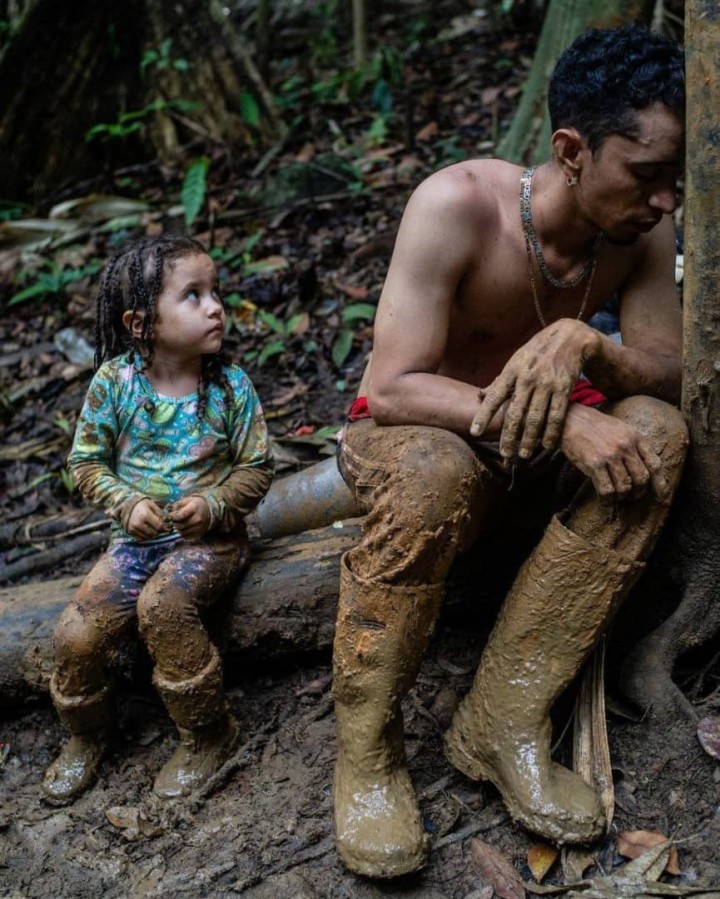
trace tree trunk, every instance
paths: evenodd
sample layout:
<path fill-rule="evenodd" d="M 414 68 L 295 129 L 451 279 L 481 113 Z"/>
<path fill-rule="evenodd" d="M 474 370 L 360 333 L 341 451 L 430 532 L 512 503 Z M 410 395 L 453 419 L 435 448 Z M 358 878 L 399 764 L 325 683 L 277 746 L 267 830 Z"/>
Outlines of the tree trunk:
<path fill-rule="evenodd" d="M 690 450 L 673 517 L 670 543 L 674 545 L 672 564 L 682 588 L 680 604 L 667 620 L 641 642 L 629 660 L 631 694 L 640 703 L 643 696 L 653 716 L 666 719 L 681 713 L 692 719 L 696 714 L 670 676 L 679 654 L 704 645 L 720 632 L 720 542 L 720 303 L 717 286 L 720 281 L 720 249 L 717 238 L 720 221 L 720 142 L 717 118 L 720 105 L 720 3 L 716 0 L 687 0 L 685 30 L 687 90 L 687 149 L 685 195 L 684 352 L 683 407 L 690 433 Z"/>
<path fill-rule="evenodd" d="M 367 17 L 366 4 L 365 0 L 352 0 L 353 42 L 353 52 L 354 66 L 356 70 L 361 70 L 366 66 L 368 58 Z"/>
<path fill-rule="evenodd" d="M 253 92 L 269 123 L 277 124 L 268 94 L 246 50 L 215 0 L 200 5 L 186 0 L 126 0 L 121 4 L 103 0 L 36 0 L 4 51 L 0 66 L 0 195 L 8 200 L 42 196 L 78 179 L 118 165 L 159 157 L 164 163 L 178 163 L 183 143 L 200 139 L 205 143 L 244 144 L 249 140 L 248 124 L 242 120 L 238 98 L 243 90 Z M 87 134 L 96 125 L 114 126 L 114 135 L 107 129 L 88 141 Z M 137 117 L 122 122 L 122 114 L 138 113 Z"/>
<path fill-rule="evenodd" d="M 498 157 L 517 164 L 538 164 L 548 159 L 549 153 L 551 129 L 547 108 L 547 92 L 550 75 L 559 56 L 578 34 L 590 27 L 613 27 L 635 19 L 649 21 L 655 0 L 550 0 L 544 20 L 532 67 L 524 87 L 521 100 L 509 130 L 498 146 L 496 153 Z"/>

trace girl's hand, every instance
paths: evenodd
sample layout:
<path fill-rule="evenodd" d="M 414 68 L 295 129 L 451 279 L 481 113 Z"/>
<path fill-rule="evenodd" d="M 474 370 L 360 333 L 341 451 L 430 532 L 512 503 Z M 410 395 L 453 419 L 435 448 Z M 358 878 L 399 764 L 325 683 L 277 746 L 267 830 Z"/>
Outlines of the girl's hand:
<path fill-rule="evenodd" d="M 190 496 L 181 499 L 168 508 L 168 518 L 183 538 L 190 540 L 202 538 L 210 526 L 211 516 L 210 509 L 206 500 L 199 496 Z"/>
<path fill-rule="evenodd" d="M 161 508 L 151 499 L 142 499 L 133 508 L 126 528 L 130 535 L 139 540 L 149 540 L 166 533 L 170 530 L 163 516 Z"/>

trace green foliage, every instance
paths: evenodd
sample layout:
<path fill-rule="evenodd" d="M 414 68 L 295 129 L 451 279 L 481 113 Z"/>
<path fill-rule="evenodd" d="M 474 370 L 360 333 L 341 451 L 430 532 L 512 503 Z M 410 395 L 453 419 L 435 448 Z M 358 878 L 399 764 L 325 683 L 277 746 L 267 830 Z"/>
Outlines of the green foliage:
<path fill-rule="evenodd" d="M 341 368 L 351 351 L 354 337 L 353 331 L 349 329 L 342 329 L 339 332 L 332 346 L 331 355 L 333 361 L 337 368 Z"/>
<path fill-rule="evenodd" d="M 282 320 L 269 311 L 263 310 L 257 310 L 257 320 L 261 322 L 276 336 L 264 345 L 260 351 L 249 351 L 244 358 L 248 361 L 256 360 L 258 366 L 262 366 L 272 357 L 286 352 L 289 348 L 289 343 L 296 334 L 296 330 L 306 314 L 301 312 L 289 316 L 286 320 Z"/>
<path fill-rule="evenodd" d="M 332 359 L 336 367 L 340 369 L 347 359 L 352 349 L 354 338 L 354 331 L 347 327 L 340 330 L 333 343 L 331 354 Z M 342 321 L 345 325 L 359 321 L 372 321 L 376 312 L 376 307 L 368 303 L 354 303 L 344 308 L 341 314 Z M 336 387 L 341 393 L 345 387 L 344 382 L 337 382 Z"/>
<path fill-rule="evenodd" d="M 98 138 L 104 141 L 112 139 L 123 138 L 140 130 L 145 124 L 148 118 L 156 113 L 174 109 L 183 112 L 192 112 L 198 110 L 198 103 L 182 100 L 173 100 L 169 101 L 158 98 L 141 109 L 123 113 L 119 117 L 115 123 L 100 123 L 89 129 L 85 136 L 86 143 Z"/>
<path fill-rule="evenodd" d="M 344 308 L 342 312 L 342 319 L 344 323 L 348 323 L 359 320 L 373 321 L 376 311 L 376 307 L 369 303 L 355 303 Z"/>
<path fill-rule="evenodd" d="M 244 122 L 252 128 L 258 128 L 261 120 L 261 114 L 259 105 L 252 94 L 246 90 L 242 90 L 239 100 L 241 116 Z"/>
<path fill-rule="evenodd" d="M 206 157 L 200 157 L 190 162 L 185 175 L 181 190 L 181 200 L 184 210 L 186 227 L 190 227 L 197 217 L 204 203 L 206 194 L 206 175 L 211 161 Z"/>
<path fill-rule="evenodd" d="M 170 53 L 172 45 L 172 39 L 168 38 L 163 40 L 157 50 L 151 49 L 145 52 L 141 60 L 140 67 L 141 73 L 144 73 L 146 69 L 153 67 L 158 70 L 166 70 L 172 68 L 180 72 L 184 72 L 189 70 L 191 66 L 187 59 L 181 58 L 175 58 L 171 57 Z"/>
<path fill-rule="evenodd" d="M 70 268 L 66 269 L 60 268 L 53 260 L 47 260 L 44 264 L 46 270 L 40 272 L 33 283 L 11 297 L 8 305 L 14 305 L 35 298 L 50 296 L 56 296 L 64 294 L 69 285 L 78 281 L 87 276 L 96 274 L 102 266 L 99 261 L 92 262 L 85 266 L 75 269 Z"/>
<path fill-rule="evenodd" d="M 125 138 L 139 131 L 145 125 L 148 118 L 157 113 L 173 110 L 181 112 L 192 112 L 198 109 L 199 104 L 181 99 L 169 100 L 159 97 L 141 109 L 121 113 L 115 122 L 97 124 L 88 130 L 85 136 L 86 143 L 96 139 L 104 141 Z M 180 72 L 187 72 L 191 66 L 187 59 L 171 57 L 172 38 L 164 39 L 158 48 L 145 51 L 140 62 L 140 71 L 143 78 L 148 70 L 153 69 L 157 72 L 170 69 Z"/>
<path fill-rule="evenodd" d="M 16 203 L 0 200 L 0 222 L 13 220 L 21 217 L 26 211 L 24 207 Z"/>

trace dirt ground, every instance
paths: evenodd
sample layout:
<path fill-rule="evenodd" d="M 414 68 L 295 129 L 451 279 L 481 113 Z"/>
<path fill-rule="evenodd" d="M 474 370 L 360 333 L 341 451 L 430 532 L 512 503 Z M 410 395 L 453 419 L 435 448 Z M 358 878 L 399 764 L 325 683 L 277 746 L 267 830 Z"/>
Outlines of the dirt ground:
<path fill-rule="evenodd" d="M 340 899 L 344 897 L 421 897 L 425 899 L 467 899 L 493 896 L 470 859 L 470 839 L 479 837 L 502 851 L 527 881 L 533 882 L 526 858 L 532 839 L 510 821 L 494 788 L 471 783 L 450 768 L 443 755 L 441 737 L 459 697 L 469 687 L 484 637 L 460 621 L 445 621 L 435 638 L 416 685 L 404 705 L 408 755 L 433 848 L 429 865 L 416 875 L 387 883 L 366 881 L 345 871 L 334 852 L 331 787 L 335 745 L 329 659 L 315 659 L 283 670 L 242 672 L 228 695 L 247 738 L 212 791 L 191 800 L 163 803 L 150 794 L 154 775 L 173 749 L 175 734 L 157 697 L 152 692 L 121 695 L 117 750 L 103 763 L 98 784 L 71 807 L 54 809 L 41 801 L 39 780 L 64 738 L 52 709 L 41 704 L 3 724 L 4 767 L 0 790 L 0 895 L 13 899 L 37 897 L 201 897 L 242 896 L 248 899 Z M 720 773 L 715 762 L 702 752 L 690 726 L 668 731 L 610 715 L 610 730 L 618 809 L 610 838 L 597 848 L 597 864 L 588 874 L 597 876 L 623 861 L 615 852 L 615 834 L 627 830 L 651 830 L 672 836 L 679 851 L 681 874 L 663 879 L 681 888 L 713 883 L 720 890 Z M 559 861 L 543 883 L 563 883 Z"/>

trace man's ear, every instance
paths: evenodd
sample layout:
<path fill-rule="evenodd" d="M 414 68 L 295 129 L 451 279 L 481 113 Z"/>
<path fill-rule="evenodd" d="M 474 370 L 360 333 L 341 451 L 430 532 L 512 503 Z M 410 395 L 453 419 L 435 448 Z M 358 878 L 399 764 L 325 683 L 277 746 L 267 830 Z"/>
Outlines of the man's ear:
<path fill-rule="evenodd" d="M 130 333 L 133 338 L 140 338 L 142 330 L 142 326 L 144 319 L 144 313 L 140 311 L 133 312 L 130 310 L 126 310 L 122 316 L 122 321 L 124 326 Z"/>
<path fill-rule="evenodd" d="M 566 178 L 579 177 L 587 149 L 587 142 L 575 128 L 561 128 L 554 132 L 551 138 L 551 144 L 554 156 L 559 166 Z"/>

